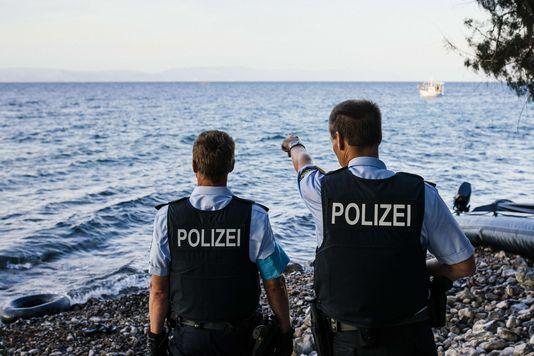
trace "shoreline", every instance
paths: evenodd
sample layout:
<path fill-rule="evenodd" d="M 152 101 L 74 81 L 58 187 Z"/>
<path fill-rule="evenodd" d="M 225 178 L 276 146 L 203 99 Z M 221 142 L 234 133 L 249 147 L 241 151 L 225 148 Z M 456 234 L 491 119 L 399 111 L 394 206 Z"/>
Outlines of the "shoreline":
<path fill-rule="evenodd" d="M 448 356 L 463 355 L 534 355 L 534 269 L 531 261 L 514 254 L 477 246 L 475 254 L 477 261 L 477 272 L 474 277 L 457 280 L 448 294 L 447 326 L 434 329 L 439 354 Z M 60 314 L 18 321 L 11 324 L 0 326 L 0 355 L 109 355 L 136 355 L 146 354 L 146 336 L 148 325 L 148 292 L 123 296 L 109 300 L 89 299 L 86 303 L 73 306 L 72 310 Z M 295 354 L 316 355 L 311 334 L 308 302 L 313 299 L 313 272 L 294 264 L 286 273 L 292 320 L 295 331 Z M 264 312 L 268 311 L 265 297 L 262 293 L 261 305 Z"/>

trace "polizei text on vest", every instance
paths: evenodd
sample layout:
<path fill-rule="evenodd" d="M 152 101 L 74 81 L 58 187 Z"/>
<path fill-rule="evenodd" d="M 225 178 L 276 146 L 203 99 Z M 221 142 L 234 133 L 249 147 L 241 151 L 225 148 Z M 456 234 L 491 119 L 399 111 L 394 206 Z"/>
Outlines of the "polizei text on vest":
<path fill-rule="evenodd" d="M 178 247 L 186 246 L 193 247 L 237 247 L 241 246 L 241 229 L 186 229 L 177 229 L 177 241 Z"/>
<path fill-rule="evenodd" d="M 412 204 L 399 204 L 381 203 L 369 204 L 352 202 L 348 203 L 333 202 L 331 206 L 331 224 L 341 223 L 345 223 L 352 226 L 356 225 L 361 226 L 374 226 L 397 227 L 410 227 L 412 215 Z"/>

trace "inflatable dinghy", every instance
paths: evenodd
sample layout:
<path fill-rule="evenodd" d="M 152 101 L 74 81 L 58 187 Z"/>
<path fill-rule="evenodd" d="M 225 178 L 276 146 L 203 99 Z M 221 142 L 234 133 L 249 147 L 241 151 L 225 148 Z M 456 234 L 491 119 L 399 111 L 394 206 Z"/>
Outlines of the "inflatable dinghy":
<path fill-rule="evenodd" d="M 492 247 L 506 251 L 519 254 L 530 259 L 534 259 L 534 204 L 517 204 L 509 200 L 498 200 L 491 204 L 477 207 L 470 211 L 469 203 L 471 192 L 471 185 L 465 181 L 460 187 L 454 201 L 454 210 L 456 214 L 456 218 L 462 230 L 474 245 L 483 245 Z"/>

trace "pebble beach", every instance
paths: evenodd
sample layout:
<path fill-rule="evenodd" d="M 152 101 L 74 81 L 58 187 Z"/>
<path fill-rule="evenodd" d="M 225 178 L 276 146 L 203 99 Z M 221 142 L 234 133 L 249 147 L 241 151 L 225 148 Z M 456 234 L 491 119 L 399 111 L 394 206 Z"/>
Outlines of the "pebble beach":
<path fill-rule="evenodd" d="M 531 261 L 517 255 L 480 247 L 476 249 L 477 269 L 475 276 L 456 281 L 448 294 L 447 326 L 434 330 L 439 354 L 448 356 L 463 355 L 534 355 L 534 269 Z M 146 336 L 148 328 L 148 293 L 128 295 L 109 300 L 90 299 L 84 304 L 76 305 L 69 311 L 61 314 L 17 321 L 11 324 L 0 326 L 0 355 L 146 355 Z M 313 300 L 312 271 L 293 264 L 286 272 L 293 325 L 295 329 L 295 355 L 316 355 L 315 347 L 311 333 L 308 301 Z M 267 312 L 266 299 L 262 296 L 262 306 Z"/>

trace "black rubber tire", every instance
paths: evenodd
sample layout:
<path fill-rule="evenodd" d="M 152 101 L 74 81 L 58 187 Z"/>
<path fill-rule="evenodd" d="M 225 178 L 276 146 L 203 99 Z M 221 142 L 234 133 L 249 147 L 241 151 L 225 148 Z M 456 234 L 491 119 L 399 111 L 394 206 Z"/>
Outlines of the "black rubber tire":
<path fill-rule="evenodd" d="M 70 309 L 70 300 L 67 296 L 54 294 L 39 294 L 16 298 L 4 305 L 0 312 L 0 318 L 5 323 L 11 323 L 21 318 L 25 319 L 39 316 L 56 314 Z"/>

